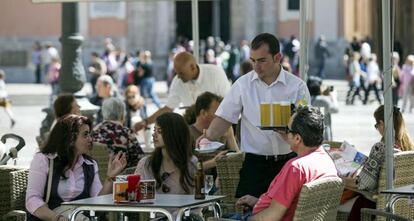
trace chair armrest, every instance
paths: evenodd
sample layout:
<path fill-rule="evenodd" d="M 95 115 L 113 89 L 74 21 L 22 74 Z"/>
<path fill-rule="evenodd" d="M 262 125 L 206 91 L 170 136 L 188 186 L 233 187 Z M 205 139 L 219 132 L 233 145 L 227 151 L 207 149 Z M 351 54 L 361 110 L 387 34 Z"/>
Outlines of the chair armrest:
<path fill-rule="evenodd" d="M 407 221 L 412 220 L 407 218 L 394 214 L 380 210 L 366 208 L 362 208 L 361 211 L 361 220 L 364 221 L 371 221 L 373 216 L 378 218 L 379 217 L 387 218 L 387 220 L 390 219 L 397 221 Z"/>
<path fill-rule="evenodd" d="M 26 221 L 27 217 L 27 215 L 25 211 L 21 210 L 14 210 L 9 212 L 4 215 L 2 220 L 9 221 L 7 220 L 20 221 Z"/>
<path fill-rule="evenodd" d="M 366 198 L 374 202 L 376 202 L 378 197 L 378 194 L 374 194 L 374 193 L 362 190 L 357 189 L 359 188 L 345 187 L 348 189 L 361 194 L 362 195 Z"/>

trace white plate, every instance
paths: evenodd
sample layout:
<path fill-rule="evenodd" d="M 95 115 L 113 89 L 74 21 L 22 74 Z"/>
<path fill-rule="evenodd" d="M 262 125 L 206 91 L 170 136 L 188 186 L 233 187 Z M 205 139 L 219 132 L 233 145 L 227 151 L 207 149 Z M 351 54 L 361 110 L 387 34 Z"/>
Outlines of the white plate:
<path fill-rule="evenodd" d="M 210 153 L 215 151 L 219 149 L 219 148 L 225 144 L 218 142 L 212 142 L 207 144 L 199 147 L 201 148 L 200 149 L 196 148 L 195 150 L 200 153 Z"/>

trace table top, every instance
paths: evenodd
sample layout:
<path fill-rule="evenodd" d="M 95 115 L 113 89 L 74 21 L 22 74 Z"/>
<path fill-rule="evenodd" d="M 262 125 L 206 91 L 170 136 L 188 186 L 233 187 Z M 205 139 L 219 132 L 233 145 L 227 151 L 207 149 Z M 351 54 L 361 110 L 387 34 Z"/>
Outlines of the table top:
<path fill-rule="evenodd" d="M 414 184 L 410 184 L 412 185 L 408 185 L 395 188 L 391 189 L 384 190 L 379 192 L 386 194 L 391 194 L 408 195 L 413 195 L 414 197 Z"/>
<path fill-rule="evenodd" d="M 194 199 L 194 195 L 186 195 L 164 194 L 156 194 L 156 200 L 152 203 L 118 203 L 113 202 L 113 198 L 112 194 L 107 194 L 109 195 L 104 195 L 85 199 L 62 203 L 66 205 L 79 206 L 111 206 L 134 207 L 163 208 L 176 208 L 189 207 L 205 203 L 216 201 L 225 197 L 226 196 L 208 196 L 203 200 L 198 200 Z"/>

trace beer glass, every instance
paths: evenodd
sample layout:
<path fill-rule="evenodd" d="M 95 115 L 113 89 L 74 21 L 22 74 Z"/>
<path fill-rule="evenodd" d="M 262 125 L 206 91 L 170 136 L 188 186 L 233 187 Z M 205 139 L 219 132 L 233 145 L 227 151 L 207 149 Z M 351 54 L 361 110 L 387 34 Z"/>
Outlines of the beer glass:
<path fill-rule="evenodd" d="M 261 126 L 263 127 L 267 127 L 272 126 L 271 117 L 271 103 L 261 103 L 260 106 L 260 114 Z"/>

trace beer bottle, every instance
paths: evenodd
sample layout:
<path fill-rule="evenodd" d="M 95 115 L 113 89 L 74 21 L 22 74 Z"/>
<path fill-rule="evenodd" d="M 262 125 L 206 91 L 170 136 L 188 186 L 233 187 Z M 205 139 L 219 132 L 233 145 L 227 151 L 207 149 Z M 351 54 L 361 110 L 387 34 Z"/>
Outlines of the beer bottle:
<path fill-rule="evenodd" d="M 203 169 L 202 163 L 200 160 L 197 164 L 197 170 L 195 174 L 194 181 L 195 179 L 195 199 L 205 199 L 204 179 L 205 175 Z"/>

